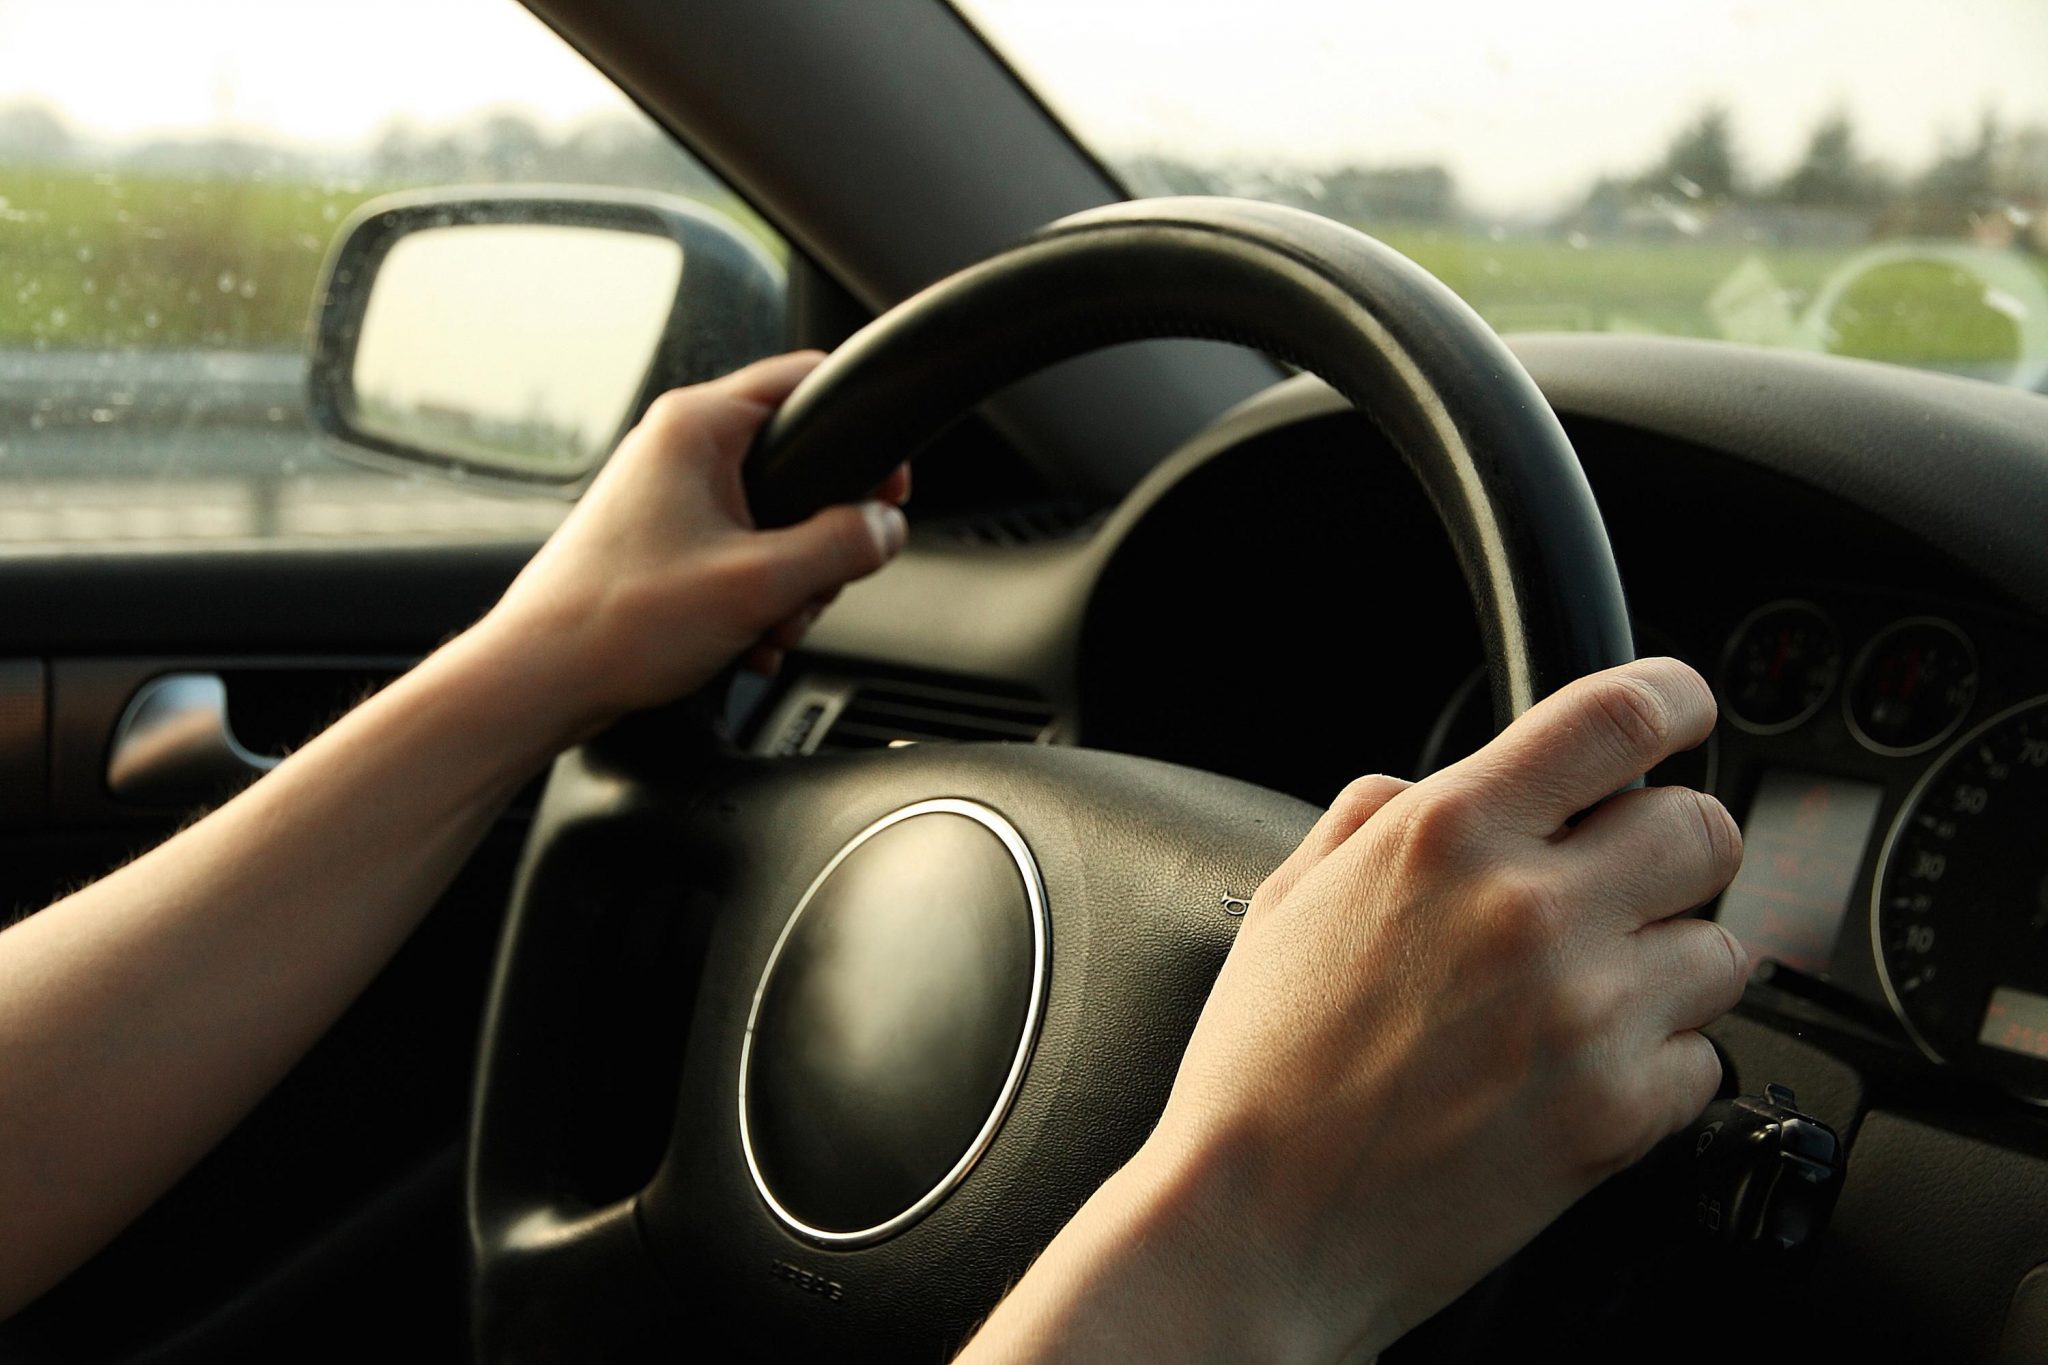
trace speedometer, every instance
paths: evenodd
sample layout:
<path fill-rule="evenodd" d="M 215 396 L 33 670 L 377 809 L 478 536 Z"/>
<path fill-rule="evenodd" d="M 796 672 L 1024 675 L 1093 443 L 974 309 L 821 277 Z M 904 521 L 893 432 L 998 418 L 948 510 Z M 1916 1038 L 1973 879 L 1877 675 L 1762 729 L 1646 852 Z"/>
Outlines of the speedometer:
<path fill-rule="evenodd" d="M 1971 1070 L 2034 1102 L 2048 1104 L 2048 697 L 2043 695 L 1991 718 L 1952 745 L 1914 788 L 1888 837 L 1880 862 L 1872 916 L 1874 945 L 1888 996 L 1909 1032 L 1929 1055 Z"/>

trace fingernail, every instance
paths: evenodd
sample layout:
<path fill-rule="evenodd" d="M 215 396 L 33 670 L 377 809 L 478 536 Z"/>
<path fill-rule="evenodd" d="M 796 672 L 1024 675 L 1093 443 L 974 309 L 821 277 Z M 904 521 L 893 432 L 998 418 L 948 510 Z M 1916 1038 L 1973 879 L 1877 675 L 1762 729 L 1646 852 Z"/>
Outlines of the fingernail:
<path fill-rule="evenodd" d="M 884 560 L 892 558 L 901 551 L 907 539 L 907 521 L 902 511 L 894 505 L 878 501 L 870 501 L 864 505 L 863 511 L 869 530 Z"/>

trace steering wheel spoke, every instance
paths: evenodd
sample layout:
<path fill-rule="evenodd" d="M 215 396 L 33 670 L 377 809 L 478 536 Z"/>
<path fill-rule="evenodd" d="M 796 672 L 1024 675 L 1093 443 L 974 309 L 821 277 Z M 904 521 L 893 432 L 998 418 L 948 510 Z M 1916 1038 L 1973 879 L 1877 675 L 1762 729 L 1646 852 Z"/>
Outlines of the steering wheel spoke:
<path fill-rule="evenodd" d="M 478 1271 L 473 1283 L 473 1322 L 481 1355 L 486 1359 L 516 1361 L 619 1359 L 640 1356 L 677 1318 L 677 1300 L 659 1277 L 637 1225 L 635 1201 L 627 1200 L 585 1212 L 538 1206 L 487 1226 L 472 1225 Z"/>
<path fill-rule="evenodd" d="M 963 1335 L 1081 1202 L 1142 1143 L 1163 1105 L 1177 1059 L 1254 889 L 1305 833 L 1316 812 L 1297 800 L 1228 779 L 1131 757 L 1021 745 L 966 745 L 793 761 L 727 760 L 691 777 L 621 771 L 584 752 L 562 760 L 543 805 L 515 905 L 483 1062 L 471 1181 L 480 1323 L 514 1326 L 530 1340 L 575 1339 L 596 1281 L 620 1274 L 632 1293 L 602 1292 L 613 1325 L 707 1305 L 745 1337 L 729 1345 L 769 1354 L 860 1341 L 864 1349 L 923 1350 Z M 635 897 L 661 863 L 689 869 L 677 911 L 709 917 L 697 979 L 666 988 L 695 998 L 665 1157 L 645 1190 L 600 1215 L 565 1213 L 557 1185 L 563 1057 L 558 1036 L 578 1008 L 573 943 L 605 896 Z M 809 984 L 774 1028 L 753 1009 L 771 965 L 788 976 L 794 919 L 823 925 Z M 1017 1019 L 993 1055 L 1011 1088 L 998 1108 L 964 1072 L 954 1035 L 988 1017 Z M 1032 1009 L 1016 1011 L 987 963 L 1013 937 L 1045 948 Z M 780 1142 L 742 1134 L 742 1078 L 751 1059 L 756 1086 L 781 1085 Z M 843 1200 L 807 1161 L 880 1141 L 882 1175 L 850 1175 L 857 1197 Z M 812 1065 L 847 1029 L 912 1040 L 899 1067 L 838 1048 L 836 1070 Z M 559 1311 L 533 1280 L 553 1274 L 574 1285 L 554 1327 L 531 1318 Z M 486 1337 L 492 1358 L 529 1358 L 509 1330 Z M 819 1008 L 840 1011 L 843 1030 L 810 1035 Z M 875 954 L 915 941 L 922 964 Z M 947 936 L 978 913 L 993 934 Z M 748 1043 L 773 1036 L 783 1051 L 763 1062 Z M 885 1158 L 891 1142 L 912 1149 L 900 1163 Z M 648 1264 L 664 1293 L 642 1292 Z M 894 993 L 865 1016 L 855 1006 Z M 911 903 L 933 918 L 905 921 Z"/>

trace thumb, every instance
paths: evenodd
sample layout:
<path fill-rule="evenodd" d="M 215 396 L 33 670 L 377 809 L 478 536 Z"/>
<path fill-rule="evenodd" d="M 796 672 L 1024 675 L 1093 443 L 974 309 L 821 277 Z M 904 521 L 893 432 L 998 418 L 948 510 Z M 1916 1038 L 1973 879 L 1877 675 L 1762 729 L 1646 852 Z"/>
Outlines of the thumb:
<path fill-rule="evenodd" d="M 873 501 L 830 507 L 791 527 L 756 533 L 757 543 L 769 556 L 777 619 L 813 598 L 829 593 L 846 583 L 877 571 L 900 552 L 907 538 L 907 522 L 901 510 L 888 502 Z"/>

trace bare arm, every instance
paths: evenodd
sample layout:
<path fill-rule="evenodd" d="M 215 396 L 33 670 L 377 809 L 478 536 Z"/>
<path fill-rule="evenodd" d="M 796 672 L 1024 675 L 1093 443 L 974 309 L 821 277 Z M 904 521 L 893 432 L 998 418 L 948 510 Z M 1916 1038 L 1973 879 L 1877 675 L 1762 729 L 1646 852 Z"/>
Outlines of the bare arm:
<path fill-rule="evenodd" d="M 739 461 L 756 426 L 816 360 L 787 356 L 659 401 L 557 534 L 488 616 L 220 809 L 137 861 L 0 934 L 0 1304 L 4 1318 L 89 1256 L 208 1150 L 302 1055 L 388 959 L 440 894 L 508 799 L 557 752 L 621 714 L 689 692 L 746 649 L 771 664 L 841 583 L 879 568 L 902 544 L 901 514 L 877 505 L 832 509 L 789 531 L 753 532 L 740 494 Z"/>

